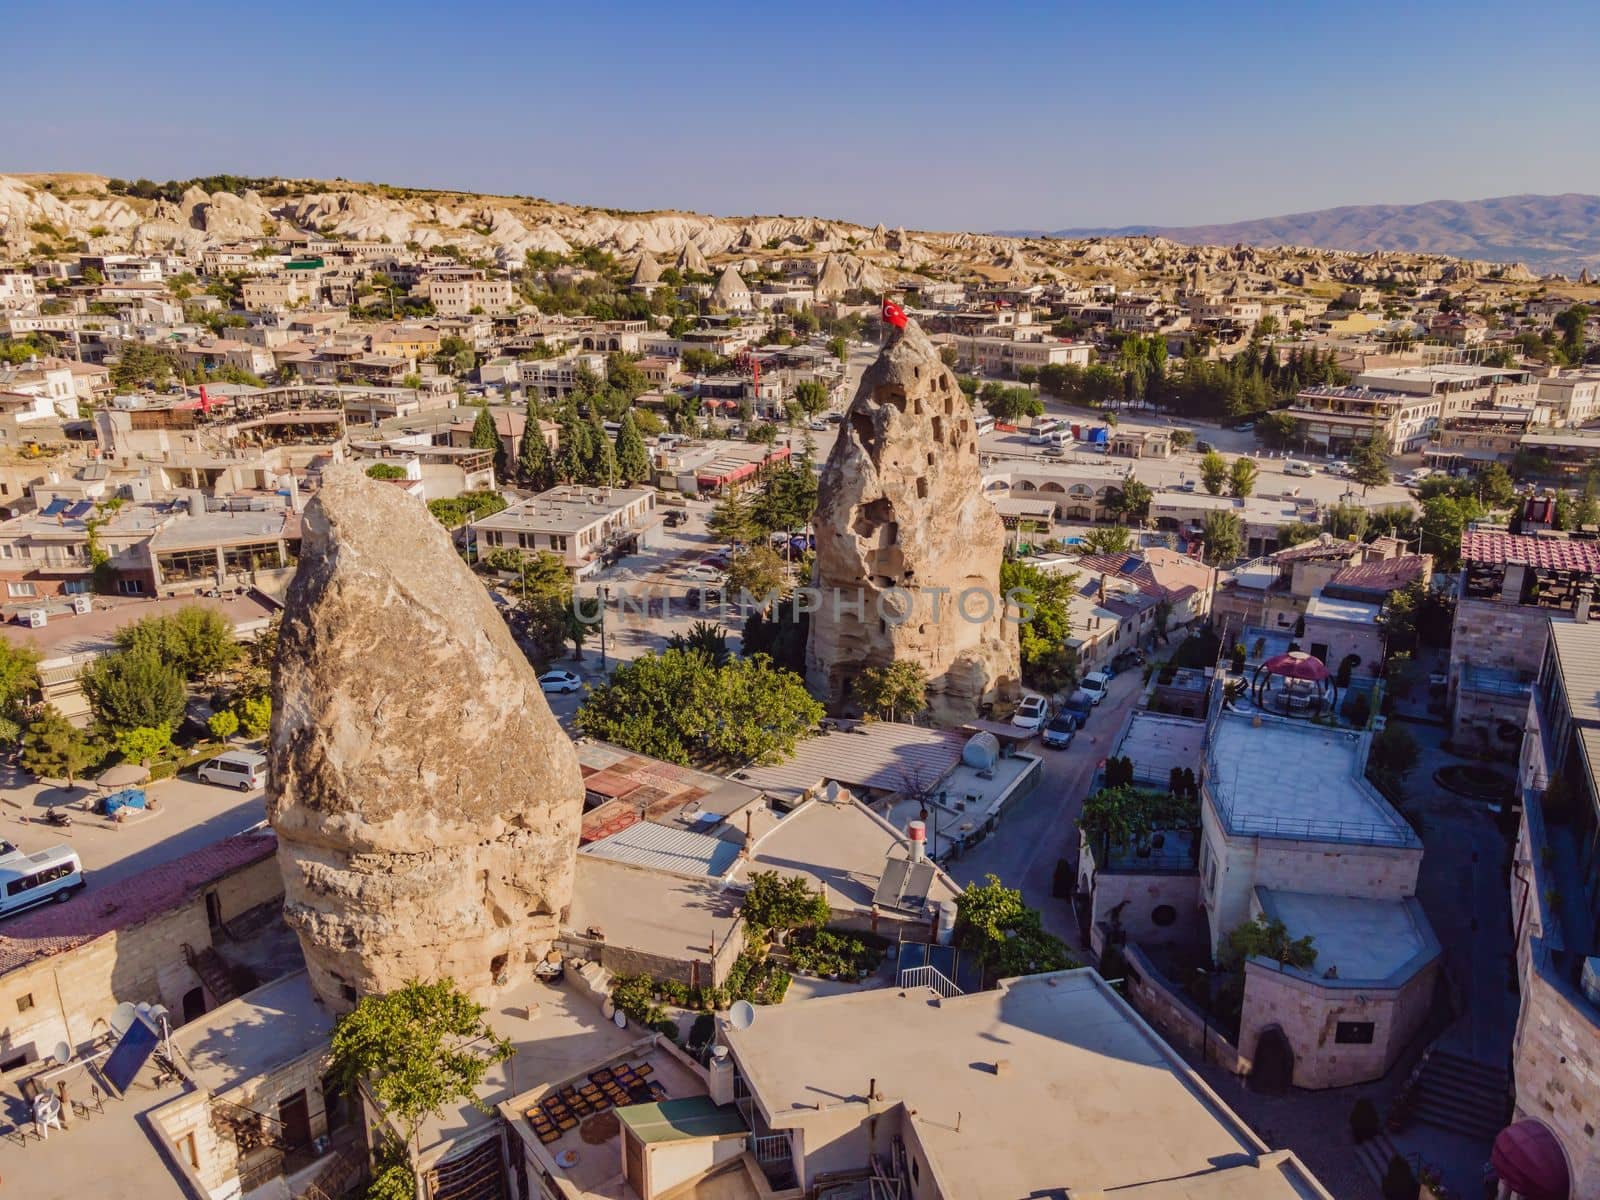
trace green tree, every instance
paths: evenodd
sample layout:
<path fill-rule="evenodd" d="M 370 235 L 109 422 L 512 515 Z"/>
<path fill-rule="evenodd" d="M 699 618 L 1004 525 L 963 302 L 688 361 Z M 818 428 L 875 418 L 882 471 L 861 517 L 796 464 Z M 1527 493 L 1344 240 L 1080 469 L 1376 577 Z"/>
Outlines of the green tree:
<path fill-rule="evenodd" d="M 1515 484 L 1506 468 L 1498 463 L 1491 463 L 1476 478 L 1478 496 L 1483 503 L 1493 509 L 1505 508 L 1511 505 L 1516 496 Z"/>
<path fill-rule="evenodd" d="M 841 363 L 848 362 L 848 345 L 845 338 L 841 336 L 835 336 L 830 338 L 827 344 L 828 351 Z"/>
<path fill-rule="evenodd" d="M 1133 537 L 1127 526 L 1115 525 L 1091 529 L 1083 538 L 1083 545 L 1086 550 L 1098 554 L 1126 553 L 1133 549 Z"/>
<path fill-rule="evenodd" d="M 1194 442 L 1195 438 L 1193 431 L 1186 428 L 1175 428 L 1171 431 L 1170 438 L 1171 444 L 1174 449 L 1181 450 L 1186 448 Z"/>
<path fill-rule="evenodd" d="M 747 924 L 758 929 L 783 933 L 799 928 L 825 925 L 832 915 L 825 893 L 811 890 L 807 877 L 794 875 L 783 875 L 775 870 L 753 872 L 741 906 L 741 913 Z"/>
<path fill-rule="evenodd" d="M 1254 490 L 1258 475 L 1258 467 L 1254 460 L 1248 457 L 1240 456 L 1234 460 L 1229 470 L 1228 488 L 1231 496 L 1242 498 L 1250 496 Z"/>
<path fill-rule="evenodd" d="M 854 697 L 867 717 L 896 721 L 901 714 L 912 718 L 927 707 L 927 673 L 921 665 L 907 660 L 899 660 L 886 665 L 864 668 L 851 683 Z"/>
<path fill-rule="evenodd" d="M 970 883 L 957 898 L 957 917 L 953 940 L 961 948 L 976 954 L 987 975 L 1003 978 L 1061 970 L 1079 965 L 1061 941 L 1043 930 L 1040 914 L 1023 903 L 1021 891 L 1007 888 L 991 873 L 984 883 Z"/>
<path fill-rule="evenodd" d="M 270 696 L 262 695 L 241 699 L 234 709 L 239 719 L 241 728 L 248 738 L 260 738 L 269 733 L 272 707 Z"/>
<path fill-rule="evenodd" d="M 539 419 L 530 412 L 519 447 L 517 467 L 518 478 L 526 487 L 542 492 L 554 487 L 556 482 L 555 459 L 539 426 Z"/>
<path fill-rule="evenodd" d="M 650 459 L 631 410 L 622 415 L 615 441 L 615 457 L 619 476 L 626 483 L 631 485 L 649 480 L 651 474 Z"/>
<path fill-rule="evenodd" d="M 575 409 L 569 406 L 562 410 L 559 419 L 558 448 L 554 463 L 555 474 L 561 481 L 570 483 L 583 481 L 590 454 L 588 444 L 591 433 L 591 426 L 580 419 Z"/>
<path fill-rule="evenodd" d="M 182 719 L 186 702 L 186 694 L 183 677 L 178 668 L 147 650 L 122 650 L 105 655 L 88 664 L 79 679 L 97 718 L 106 726 L 116 731 L 163 725 L 175 728 Z"/>
<path fill-rule="evenodd" d="M 38 690 L 37 654 L 29 648 L 16 645 L 0 637 L 0 744 L 14 744 L 21 736 L 23 719 L 28 705 Z"/>
<path fill-rule="evenodd" d="M 238 716 L 230 710 L 224 710 L 215 713 L 208 719 L 207 724 L 210 734 L 219 739 L 226 740 L 234 736 L 240 728 L 240 722 Z"/>
<path fill-rule="evenodd" d="M 826 385 L 814 380 L 804 380 L 795 385 L 794 398 L 806 415 L 814 417 L 830 408 L 830 397 Z"/>
<path fill-rule="evenodd" d="M 114 744 L 125 760 L 148 766 L 151 759 L 158 757 L 172 746 L 172 728 L 168 724 L 152 727 L 138 727 L 120 731 L 115 735 Z"/>
<path fill-rule="evenodd" d="M 1259 414 L 1255 420 L 1257 437 L 1266 445 L 1279 449 L 1288 447 L 1294 439 L 1298 428 L 1296 420 L 1292 414 L 1280 409 Z"/>
<path fill-rule="evenodd" d="M 1205 560 L 1213 565 L 1221 565 L 1238 559 L 1244 552 L 1243 524 L 1236 512 L 1214 511 L 1206 514 L 1203 535 Z"/>
<path fill-rule="evenodd" d="M 979 399 L 996 422 L 1015 423 L 1023 418 L 1040 416 L 1044 411 L 1043 402 L 1032 390 L 1025 387 L 1008 387 L 992 381 L 985 384 L 979 393 Z"/>
<path fill-rule="evenodd" d="M 53 706 L 45 706 L 30 723 L 23 737 L 20 761 L 24 769 L 39 778 L 63 779 L 69 789 L 74 787 L 77 775 L 99 757 L 99 750 L 90 743 L 86 732 L 74 726 Z"/>
<path fill-rule="evenodd" d="M 121 348 L 116 362 L 109 367 L 109 382 L 120 392 L 142 387 L 161 391 L 166 389 L 172 381 L 175 367 L 174 361 L 167 353 L 153 345 L 136 342 L 125 342 Z"/>
<path fill-rule="evenodd" d="M 1279 549 L 1287 549 L 1297 545 L 1316 540 L 1323 531 L 1321 526 L 1309 523 L 1299 522 L 1279 526 L 1277 530 L 1277 543 Z"/>
<path fill-rule="evenodd" d="M 433 357 L 435 363 L 444 373 L 460 376 L 470 373 L 477 365 L 476 355 L 471 345 L 462 338 L 452 335 L 446 335 L 440 339 L 440 347 Z"/>
<path fill-rule="evenodd" d="M 754 540 L 759 533 L 750 500 L 742 490 L 729 488 L 714 508 L 708 519 L 708 530 L 713 536 L 734 546 L 746 544 Z"/>
<path fill-rule="evenodd" d="M 715 667 L 721 667 L 731 659 L 727 631 L 709 621 L 700 620 L 693 623 L 687 633 L 675 633 L 669 637 L 667 645 L 668 649 L 701 654 Z"/>
<path fill-rule="evenodd" d="M 365 473 L 368 477 L 379 480 L 397 480 L 407 478 L 407 472 L 405 468 L 391 463 L 383 462 L 377 462 L 368 466 Z"/>
<path fill-rule="evenodd" d="M 1017 608 L 1019 643 L 1023 681 L 1029 686 L 1045 692 L 1061 691 L 1077 679 L 1077 664 L 1074 652 L 1065 644 L 1071 633 L 1070 602 L 1078 575 L 1047 573 L 1030 564 L 1006 560 L 1001 566 L 1001 589 L 1008 602 Z"/>
<path fill-rule="evenodd" d="M 1562 334 L 1561 347 L 1562 360 L 1568 365 L 1580 365 L 1585 359 L 1585 323 L 1591 314 L 1590 308 L 1582 304 L 1576 304 L 1555 317 L 1554 326 Z"/>
<path fill-rule="evenodd" d="M 491 410 L 486 403 L 478 406 L 469 441 L 470 447 L 474 449 L 497 451 L 501 448 L 501 442 Z"/>
<path fill-rule="evenodd" d="M 1229 477 L 1229 467 L 1224 458 L 1215 450 L 1205 452 L 1201 459 L 1200 468 L 1203 486 L 1210 495 L 1220 495 Z"/>
<path fill-rule="evenodd" d="M 1387 437 L 1381 430 L 1374 430 L 1366 440 L 1356 445 L 1350 455 L 1352 478 L 1363 486 L 1363 496 L 1370 487 L 1386 485 L 1390 480 L 1390 457 Z"/>
<path fill-rule="evenodd" d="M 763 601 L 781 594 L 787 579 L 787 567 L 783 558 L 767 544 L 752 544 L 738 549 L 733 555 L 725 572 L 724 585 L 726 595 L 743 603 L 743 598 L 747 596 L 758 605 L 764 607 Z"/>
<path fill-rule="evenodd" d="M 799 739 L 813 729 L 824 716 L 824 707 L 809 695 L 800 676 L 774 667 L 766 656 L 755 655 L 732 660 L 716 672 L 704 740 L 707 752 L 714 762 L 743 765 L 775 763 L 792 754 Z"/>
<path fill-rule="evenodd" d="M 1484 513 L 1474 498 L 1440 494 L 1423 499 L 1420 526 L 1424 547 L 1435 554 L 1439 568 L 1452 570 L 1458 560 L 1462 535 L 1468 523 L 1481 517 Z"/>
<path fill-rule="evenodd" d="M 1135 479 L 1129 479 L 1123 485 L 1112 506 L 1113 510 L 1124 519 L 1137 519 L 1146 516 L 1153 496 L 1152 488 Z"/>
<path fill-rule="evenodd" d="M 1574 508 L 1573 515 L 1573 524 L 1576 529 L 1586 526 L 1600 525 L 1600 504 L 1596 495 L 1597 484 L 1595 476 L 1592 471 L 1587 480 L 1583 491 Z"/>
<path fill-rule="evenodd" d="M 416 979 L 385 995 L 367 995 L 336 1023 L 330 1045 L 332 1071 L 347 1089 L 363 1081 L 373 1099 L 402 1134 L 402 1142 L 410 1147 L 425 1119 L 442 1116 L 447 1106 L 468 1103 L 488 1114 L 493 1110 L 476 1095 L 490 1068 L 512 1056 L 513 1046 L 484 1022 L 487 1009 L 468 998 L 448 977 L 430 984 Z"/>
<path fill-rule="evenodd" d="M 230 623 L 217 610 L 191 603 L 166 616 L 145 618 L 118 631 L 114 639 L 120 650 L 152 655 L 174 667 L 186 678 L 197 679 L 225 670 L 240 657 L 241 651 Z"/>
<path fill-rule="evenodd" d="M 1284 922 L 1256 917 L 1242 924 L 1229 933 L 1219 955 L 1219 960 L 1231 969 L 1236 968 L 1247 958 L 1260 957 L 1300 969 L 1309 969 L 1315 965 L 1317 954 L 1310 936 L 1290 940 Z"/>

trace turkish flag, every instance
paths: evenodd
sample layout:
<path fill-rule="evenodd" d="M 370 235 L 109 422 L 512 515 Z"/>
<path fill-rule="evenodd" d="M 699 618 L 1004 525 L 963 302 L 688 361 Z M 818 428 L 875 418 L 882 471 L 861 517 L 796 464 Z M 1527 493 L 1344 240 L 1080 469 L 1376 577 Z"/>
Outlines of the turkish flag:
<path fill-rule="evenodd" d="M 907 325 L 907 315 L 903 309 L 891 300 L 885 297 L 882 303 L 881 317 L 883 321 L 900 329 L 905 329 Z"/>

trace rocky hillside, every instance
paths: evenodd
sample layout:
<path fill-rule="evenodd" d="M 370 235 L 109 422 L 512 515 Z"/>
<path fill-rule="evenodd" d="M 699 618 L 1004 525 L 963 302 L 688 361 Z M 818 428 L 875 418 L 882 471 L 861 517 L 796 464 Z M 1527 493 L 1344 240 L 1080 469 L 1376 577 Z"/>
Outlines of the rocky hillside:
<path fill-rule="evenodd" d="M 1600 196 L 1570 193 L 1559 195 L 1517 195 L 1469 202 L 1437 201 L 1421 204 L 1348 206 L 1235 223 L 1181 227 L 1142 226 L 1099 230 L 1061 230 L 1052 237 L 1157 235 L 1185 244 L 1307 245 L 1346 251 L 1410 251 L 1526 264 L 1532 271 L 1576 276 L 1583 270 L 1600 274 Z"/>
<path fill-rule="evenodd" d="M 592 246 L 630 259 L 642 254 L 700 271 L 713 263 L 807 256 L 830 259 L 820 272 L 823 295 L 855 288 L 873 291 L 921 279 L 1110 282 L 1125 286 L 1167 287 L 1196 275 L 1257 290 L 1355 283 L 1494 280 L 1503 285 L 1535 282 L 1537 276 L 1512 260 L 1460 260 L 1414 250 L 1359 252 L 1307 248 L 1307 237 L 1285 235 L 1276 247 L 1253 247 L 1231 234 L 1216 245 L 1189 245 L 1165 236 L 1012 237 L 988 234 L 895 230 L 808 217 L 720 217 L 684 212 L 622 212 L 515 197 L 431 191 L 358 183 L 275 180 L 223 191 L 177 186 L 151 199 L 111 191 L 104 176 L 76 175 L 0 175 L 0 248 L 12 260 L 49 254 L 182 251 L 274 234 L 389 242 L 429 249 L 454 246 L 466 257 L 519 268 L 530 250 L 564 255 Z"/>

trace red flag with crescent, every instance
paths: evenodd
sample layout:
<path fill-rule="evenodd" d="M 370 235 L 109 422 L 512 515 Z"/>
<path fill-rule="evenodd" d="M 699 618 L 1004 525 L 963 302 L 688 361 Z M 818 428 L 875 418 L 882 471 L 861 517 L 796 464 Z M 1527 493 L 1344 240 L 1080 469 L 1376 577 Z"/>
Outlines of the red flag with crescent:
<path fill-rule="evenodd" d="M 882 311 L 881 316 L 883 321 L 903 330 L 907 325 L 907 315 L 903 309 L 889 298 L 885 297 L 882 303 Z"/>

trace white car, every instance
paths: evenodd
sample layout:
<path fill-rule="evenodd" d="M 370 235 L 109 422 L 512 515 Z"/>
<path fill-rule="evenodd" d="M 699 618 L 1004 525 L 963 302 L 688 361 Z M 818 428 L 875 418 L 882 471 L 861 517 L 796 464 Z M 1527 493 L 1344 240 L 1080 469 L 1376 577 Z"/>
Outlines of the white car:
<path fill-rule="evenodd" d="M 551 670 L 540 676 L 539 680 L 543 693 L 569 693 L 577 691 L 582 685 L 582 680 L 575 673 L 565 670 Z"/>
<path fill-rule="evenodd" d="M 1011 719 L 1011 726 L 1036 734 L 1049 718 L 1049 706 L 1044 697 L 1029 695 L 1022 700 Z"/>
<path fill-rule="evenodd" d="M 715 583 L 720 581 L 722 577 L 721 571 L 705 563 L 697 563 L 684 569 L 682 574 L 685 579 L 693 583 Z"/>
<path fill-rule="evenodd" d="M 1088 694 L 1095 706 L 1099 705 L 1106 696 L 1110 678 L 1105 672 L 1096 671 L 1090 673 L 1083 678 L 1079 685 L 1080 690 Z"/>

